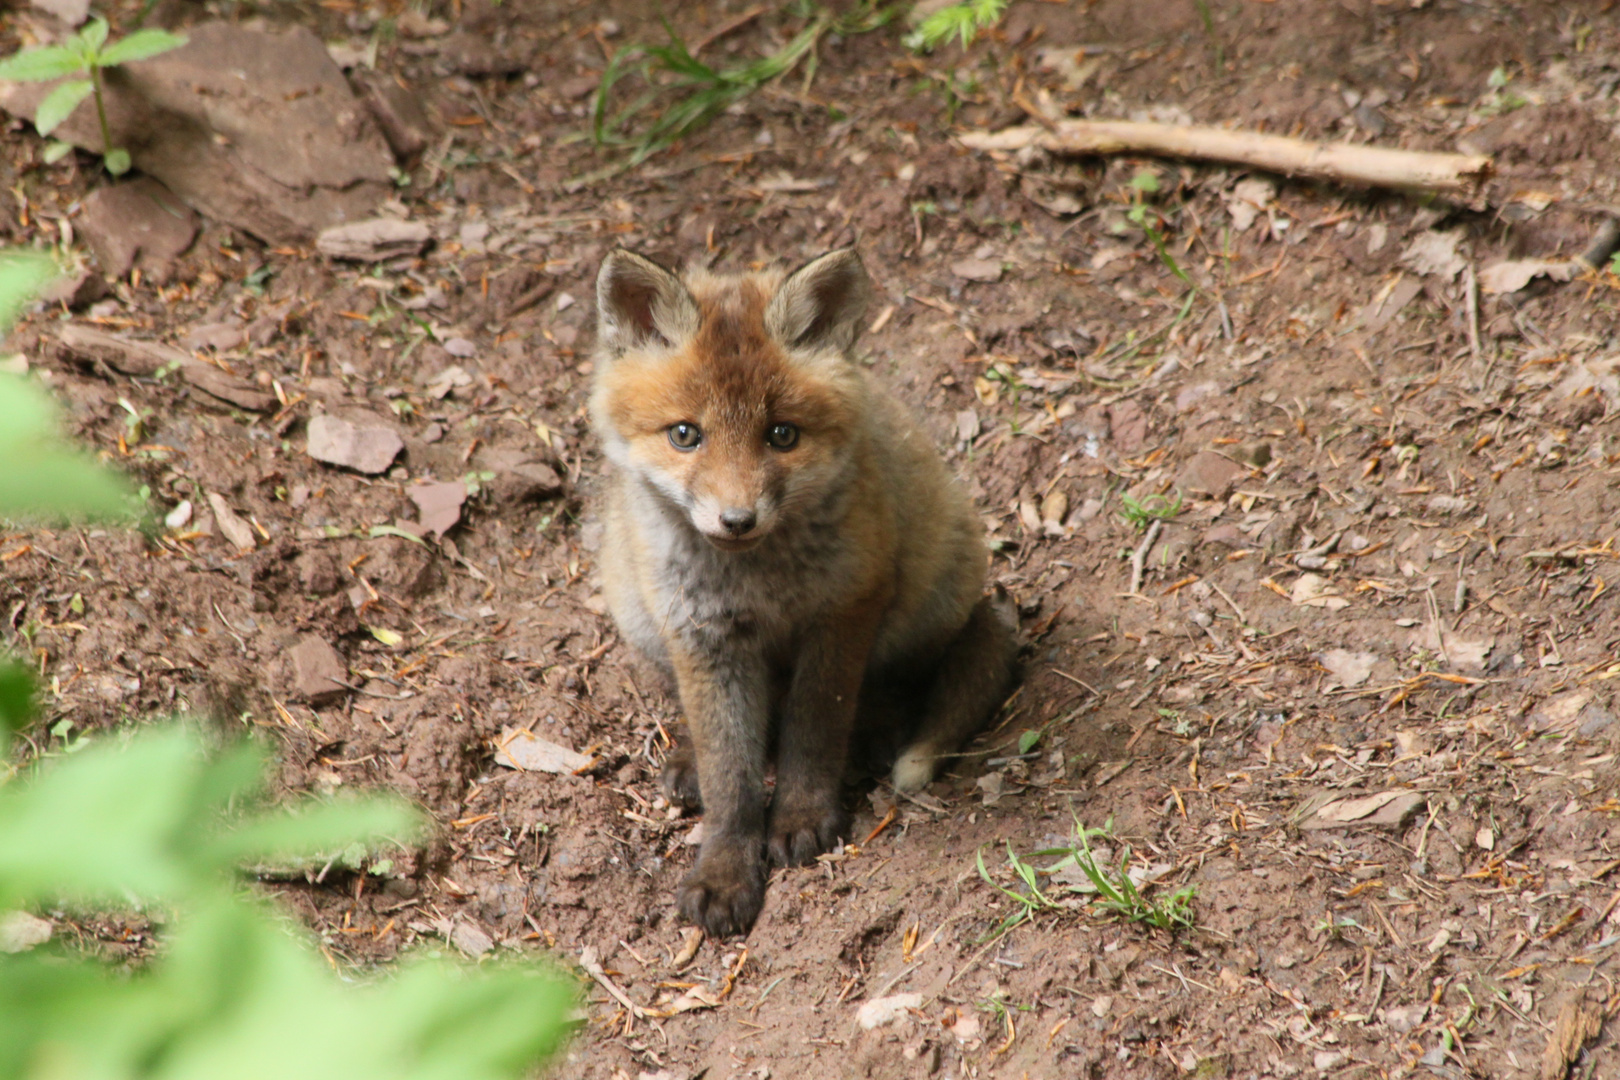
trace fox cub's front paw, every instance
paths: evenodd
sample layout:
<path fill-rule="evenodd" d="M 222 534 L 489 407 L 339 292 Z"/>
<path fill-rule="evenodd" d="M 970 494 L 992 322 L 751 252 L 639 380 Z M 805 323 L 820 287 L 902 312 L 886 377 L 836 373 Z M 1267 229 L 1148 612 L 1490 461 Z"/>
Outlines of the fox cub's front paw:
<path fill-rule="evenodd" d="M 831 805 L 779 806 L 773 811 L 769 835 L 769 854 L 773 864 L 784 866 L 804 865 L 814 861 L 817 855 L 833 849 L 841 838 L 847 834 L 847 817 L 840 806 L 835 803 Z"/>
<path fill-rule="evenodd" d="M 713 937 L 720 938 L 746 933 L 752 928 L 762 908 L 766 881 L 765 867 L 757 855 L 751 858 L 739 855 L 719 855 L 708 857 L 700 856 L 698 863 L 682 882 L 678 896 L 678 907 L 682 915 Z"/>

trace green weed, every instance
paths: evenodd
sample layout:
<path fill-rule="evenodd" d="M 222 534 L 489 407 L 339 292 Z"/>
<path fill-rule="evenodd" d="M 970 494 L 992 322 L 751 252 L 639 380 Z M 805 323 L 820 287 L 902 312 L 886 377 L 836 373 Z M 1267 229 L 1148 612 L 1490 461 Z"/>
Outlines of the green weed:
<path fill-rule="evenodd" d="M 1121 494 L 1121 510 L 1119 516 L 1137 531 L 1144 531 L 1153 520 L 1171 520 L 1178 514 L 1183 504 L 1182 498 L 1178 492 L 1173 499 L 1163 495 L 1153 494 L 1138 500 L 1127 494 Z"/>
<path fill-rule="evenodd" d="M 780 50 L 745 64 L 720 69 L 697 59 L 666 20 L 664 24 L 669 41 L 663 45 L 630 44 L 618 50 L 608 63 L 592 100 L 590 137 L 598 145 L 628 148 L 626 159 L 592 175 L 594 179 L 637 165 L 704 125 L 731 106 L 788 73 L 809 57 L 809 77 L 814 75 L 814 47 L 829 31 L 847 36 L 876 29 L 894 19 L 894 10 L 863 2 L 849 15 L 839 17 L 825 11 L 815 13 L 808 24 Z M 610 103 L 617 86 L 631 73 L 639 74 L 647 89 L 611 115 Z M 671 101 L 651 122 L 632 132 L 635 121 L 663 98 Z"/>
<path fill-rule="evenodd" d="M 117 177 L 128 171 L 132 163 L 127 149 L 113 147 L 105 109 L 102 72 L 108 68 L 159 55 L 184 45 L 187 39 L 159 29 L 142 29 L 108 46 L 109 25 L 104 19 L 96 18 L 61 44 L 28 48 L 0 61 L 0 81 L 49 81 L 77 75 L 89 76 L 62 82 L 42 100 L 36 110 L 35 123 L 40 135 L 46 136 L 68 118 L 88 95 L 94 97 L 100 130 L 103 161 L 109 173 Z M 66 143 L 54 140 L 46 151 L 46 163 L 58 160 L 72 148 Z"/>
<path fill-rule="evenodd" d="M 1121 919 L 1169 932 L 1194 926 L 1192 902 L 1196 894 L 1196 886 L 1182 886 L 1161 901 L 1147 898 L 1127 872 L 1133 854 L 1128 846 L 1123 848 L 1117 867 L 1100 864 L 1090 846 L 1091 837 L 1112 838 L 1112 819 L 1100 828 L 1088 828 L 1076 817 L 1074 821 L 1074 843 L 1067 847 L 1042 850 L 1021 858 L 1007 843 L 1008 863 L 1023 888 L 1008 888 L 995 881 L 985 866 L 982 850 L 976 855 L 980 877 L 1014 902 L 1014 909 L 983 940 L 995 940 L 1047 910 L 1073 906 L 1073 901 L 1060 895 L 1054 898 L 1052 885 L 1041 888 L 1041 875 L 1049 877 L 1076 868 L 1090 886 L 1061 884 L 1062 892 L 1089 894 L 1091 904 Z M 1057 857 L 1059 861 L 1043 868 L 1033 865 L 1032 859 Z"/>
<path fill-rule="evenodd" d="M 1007 7 L 1007 0 L 966 0 L 937 11 L 925 18 L 905 40 L 906 46 L 914 51 L 928 53 L 955 38 L 964 50 L 970 46 L 979 34 L 993 27 L 1000 21 Z"/>

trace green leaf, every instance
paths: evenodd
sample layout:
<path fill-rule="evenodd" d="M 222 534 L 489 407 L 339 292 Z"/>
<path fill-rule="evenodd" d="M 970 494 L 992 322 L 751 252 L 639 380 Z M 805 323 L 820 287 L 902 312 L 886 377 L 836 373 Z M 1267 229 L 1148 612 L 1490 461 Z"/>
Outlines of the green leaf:
<path fill-rule="evenodd" d="M 59 84 L 43 99 L 36 110 L 35 123 L 40 136 L 48 135 L 72 114 L 75 109 L 94 89 L 91 80 L 74 80 Z"/>
<path fill-rule="evenodd" d="M 129 35 L 102 51 L 99 57 L 99 66 L 108 67 L 149 58 L 175 49 L 187 44 L 188 39 L 161 29 L 144 29 Z"/>
<path fill-rule="evenodd" d="M 86 65 L 77 51 L 67 46 L 57 45 L 24 50 L 0 61 L 0 81 L 47 81 L 79 73 L 86 69 Z"/>
<path fill-rule="evenodd" d="M 131 167 L 131 158 L 127 150 L 120 148 L 114 148 L 106 152 L 104 159 L 105 166 L 110 174 L 116 177 L 125 174 Z"/>
<path fill-rule="evenodd" d="M 106 20 L 99 17 L 87 23 L 77 36 L 77 40 L 84 51 L 83 55 L 88 59 L 95 57 L 108 38 L 109 32 L 109 26 Z"/>
<path fill-rule="evenodd" d="M 32 720 L 36 711 L 33 676 L 27 668 L 12 661 L 0 660 L 0 749 L 4 746 L 5 738 L 13 731 L 19 730 Z"/>
<path fill-rule="evenodd" d="M 42 159 L 45 165 L 55 164 L 74 150 L 72 144 L 59 140 L 49 140 L 42 154 Z"/>
<path fill-rule="evenodd" d="M 1019 736 L 1018 747 L 1018 754 L 1022 755 L 1030 753 L 1041 741 L 1042 733 L 1038 730 L 1026 730 Z"/>
<path fill-rule="evenodd" d="M 39 293 L 58 273 L 55 263 L 48 257 L 37 253 L 0 251 L 0 337 L 6 333 L 26 304 L 33 300 Z M 5 390 L 0 388 L 0 432 L 13 432 L 16 419 L 7 414 Z"/>
<path fill-rule="evenodd" d="M 0 441 L 0 460 L 6 461 L 6 469 L 0 469 L 0 521 L 55 521 L 120 518 L 128 514 L 128 489 L 119 479 L 93 461 L 71 450 L 45 445 L 20 445 L 8 439 Z"/>
<path fill-rule="evenodd" d="M 375 798 L 313 805 L 296 812 L 286 812 L 248 822 L 207 845 L 207 858 L 221 865 L 256 862 L 293 860 L 341 849 L 355 843 L 365 844 L 383 840 L 409 840 L 422 830 L 422 818 L 404 802 L 392 799 Z"/>
<path fill-rule="evenodd" d="M 392 525 L 380 524 L 369 527 L 368 538 L 377 538 L 385 536 L 392 536 L 408 540 L 426 548 L 426 542 L 420 537 L 406 530 Z"/>

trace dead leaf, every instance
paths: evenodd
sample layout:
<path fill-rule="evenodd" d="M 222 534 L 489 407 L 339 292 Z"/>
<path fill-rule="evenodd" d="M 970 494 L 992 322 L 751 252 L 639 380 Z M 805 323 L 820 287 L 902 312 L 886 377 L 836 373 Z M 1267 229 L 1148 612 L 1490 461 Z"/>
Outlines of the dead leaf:
<path fill-rule="evenodd" d="M 673 959 L 672 970 L 679 970 L 690 964 L 697 954 L 704 940 L 704 933 L 702 929 L 695 927 L 689 927 L 683 933 L 682 945 Z"/>
<path fill-rule="evenodd" d="M 908 1014 L 909 1010 L 920 1008 L 923 999 L 921 993 L 904 993 L 869 1000 L 862 1003 L 857 1011 L 856 1020 L 860 1029 L 869 1031 L 887 1025 Z"/>
<path fill-rule="evenodd" d="M 1331 649 L 1319 655 L 1318 660 L 1330 672 L 1337 677 L 1341 685 L 1347 688 L 1358 687 L 1366 682 L 1379 658 L 1376 654 L 1365 652 L 1353 652 L 1343 649 Z"/>
<path fill-rule="evenodd" d="M 427 383 L 424 388 L 428 395 L 436 400 L 441 400 L 456 390 L 471 386 L 473 377 L 459 365 L 453 365 L 442 370 Z"/>
<path fill-rule="evenodd" d="M 23 911 L 10 911 L 0 915 L 0 953 L 14 954 L 29 950 L 50 940 L 53 930 L 53 923 Z"/>
<path fill-rule="evenodd" d="M 1540 1080 L 1564 1080 L 1570 1065 L 1578 1059 L 1586 1044 L 1596 1038 L 1603 1026 L 1604 1012 L 1601 1006 L 1574 997 L 1562 1006 L 1541 1059 Z"/>
<path fill-rule="evenodd" d="M 1349 606 L 1349 601 L 1332 591 L 1332 585 L 1327 579 L 1319 575 L 1306 573 L 1302 575 L 1294 584 L 1290 594 L 1290 599 L 1295 605 L 1322 608 L 1333 611 L 1337 611 Z"/>
<path fill-rule="evenodd" d="M 507 728 L 496 741 L 495 763 L 523 771 L 539 771 L 561 775 L 573 774 L 591 765 L 593 759 L 561 745 L 539 737 L 527 730 Z"/>
<path fill-rule="evenodd" d="M 1528 719 L 1530 728 L 1535 732 L 1548 734 L 1570 732 L 1575 728 L 1582 712 L 1595 696 L 1591 689 L 1580 689 L 1556 695 L 1541 702 L 1531 713 Z"/>
<path fill-rule="evenodd" d="M 1429 231 L 1417 236 L 1401 255 L 1400 261 L 1417 273 L 1426 276 L 1438 276 L 1447 281 L 1453 280 L 1467 265 L 1467 261 L 1456 251 L 1464 235 L 1461 229 L 1446 231 Z"/>
<path fill-rule="evenodd" d="M 1516 292 L 1524 288 L 1536 277 L 1545 275 L 1553 281 L 1566 282 L 1572 279 L 1582 268 L 1578 262 L 1567 260 L 1524 259 L 1499 262 L 1484 268 L 1479 272 L 1478 279 L 1481 289 L 1488 294 L 1499 294 Z"/>
<path fill-rule="evenodd" d="M 218 493 L 208 493 L 207 499 L 214 512 L 216 522 L 227 539 L 242 553 L 250 553 L 256 549 L 256 539 L 252 527 L 234 512 Z"/>
<path fill-rule="evenodd" d="M 1274 182 L 1258 178 L 1248 178 L 1235 185 L 1225 204 L 1235 230 L 1240 233 L 1249 230 L 1261 211 L 1275 198 L 1276 188 Z"/>
<path fill-rule="evenodd" d="M 1426 803 L 1426 797 L 1422 793 L 1404 789 L 1396 789 L 1362 797 L 1331 800 L 1320 805 L 1300 822 L 1301 829 L 1318 829 L 1343 827 L 1355 825 L 1399 826 L 1415 811 Z"/>

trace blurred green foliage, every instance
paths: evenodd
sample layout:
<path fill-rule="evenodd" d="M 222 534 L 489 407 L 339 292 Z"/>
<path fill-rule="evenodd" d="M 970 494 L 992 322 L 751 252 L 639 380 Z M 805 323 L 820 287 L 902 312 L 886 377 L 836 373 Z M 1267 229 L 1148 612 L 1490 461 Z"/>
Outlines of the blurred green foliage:
<path fill-rule="evenodd" d="M 0 782 L 0 915 L 17 910 L 136 908 L 159 930 L 152 959 L 121 971 L 55 943 L 0 954 L 0 1080 L 258 1080 L 275 1077 L 321 1080 L 494 1080 L 529 1076 L 565 1039 L 575 996 L 573 983 L 546 966 L 488 963 L 475 972 L 441 959 L 416 957 L 364 979 L 346 972 L 242 879 L 241 865 L 326 861 L 331 851 L 413 839 L 425 824 L 420 814 L 395 797 L 318 801 L 278 810 L 264 797 L 265 753 L 251 743 L 215 751 L 194 727 L 165 723 L 96 742 L 79 753 L 37 759 Z M 127 508 L 125 485 L 56 439 L 55 406 L 40 387 L 17 376 L 0 378 L 0 520 L 117 516 Z M 54 270 L 45 257 L 0 253 L 0 335 Z M 0 751 L 37 716 L 37 696 L 28 669 L 0 657 Z"/>

